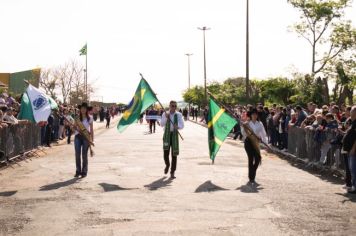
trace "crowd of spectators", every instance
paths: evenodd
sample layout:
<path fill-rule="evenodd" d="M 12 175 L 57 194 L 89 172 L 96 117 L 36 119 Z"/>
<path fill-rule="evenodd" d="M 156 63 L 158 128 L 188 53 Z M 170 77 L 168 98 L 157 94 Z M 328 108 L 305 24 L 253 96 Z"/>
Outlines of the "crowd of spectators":
<path fill-rule="evenodd" d="M 339 163 L 344 162 L 343 166 L 346 174 L 345 178 L 346 184 L 345 188 L 351 189 L 352 185 L 351 183 L 350 162 L 350 150 L 344 150 L 345 135 L 353 123 L 355 128 L 356 117 L 352 120 L 351 115 L 352 106 L 343 105 L 339 106 L 333 102 L 328 105 L 319 106 L 311 101 L 304 107 L 298 105 L 278 106 L 276 103 L 271 106 L 264 106 L 261 104 L 242 106 L 239 105 L 229 108 L 234 111 L 239 123 L 233 128 L 234 135 L 234 139 L 242 139 L 241 128 L 240 123 L 248 121 L 249 111 L 256 107 L 258 113 L 258 118 L 265 128 L 268 137 L 268 141 L 270 145 L 281 150 L 283 152 L 288 152 L 289 140 L 288 135 L 294 135 L 289 132 L 292 127 L 312 131 L 313 136 L 313 140 L 320 148 L 320 156 L 314 158 L 310 164 L 322 167 L 327 164 L 328 158 L 328 153 L 332 148 L 337 149 L 337 158 L 340 158 Z M 208 118 L 208 108 L 200 111 L 202 117 L 201 122 L 207 122 Z M 355 137 L 348 137 L 346 141 L 355 149 Z M 356 107 L 353 108 L 356 112 Z"/>
<path fill-rule="evenodd" d="M 74 117 L 80 113 L 76 105 L 63 104 L 58 101 L 58 109 L 52 110 L 52 111 L 46 122 L 41 122 L 38 124 L 41 128 L 41 145 L 51 147 L 52 143 L 57 142 L 60 140 L 66 139 L 68 144 L 70 144 L 73 131 L 73 127 L 69 124 L 74 122 Z M 0 129 L 5 128 L 11 125 L 16 125 L 30 122 L 26 120 L 19 120 L 18 117 L 21 107 L 21 99 L 20 97 L 16 99 L 10 94 L 4 92 L 0 94 Z M 104 108 L 97 105 L 93 107 L 89 107 L 89 113 L 94 117 L 94 121 L 103 122 L 106 120 L 106 126 L 109 127 L 111 118 L 115 116 L 119 111 L 116 106 L 112 106 Z"/>

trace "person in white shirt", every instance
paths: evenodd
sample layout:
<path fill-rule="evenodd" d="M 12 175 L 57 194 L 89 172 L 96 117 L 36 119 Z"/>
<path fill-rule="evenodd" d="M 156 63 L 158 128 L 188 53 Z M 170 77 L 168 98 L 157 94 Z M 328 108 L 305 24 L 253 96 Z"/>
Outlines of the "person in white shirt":
<path fill-rule="evenodd" d="M 249 184 L 255 184 L 256 173 L 257 169 L 261 162 L 261 158 L 260 151 L 258 145 L 256 148 L 256 142 L 251 136 L 247 135 L 247 133 L 243 128 L 242 133 L 245 140 L 244 143 L 244 147 L 246 152 L 248 156 L 249 178 Z M 249 113 L 248 115 L 250 119 L 246 124 L 250 127 L 253 132 L 257 135 L 259 140 L 257 141 L 262 141 L 267 144 L 267 137 L 265 129 L 262 123 L 263 122 L 261 122 L 257 120 L 258 116 L 258 113 L 256 109 L 252 109 Z"/>
<path fill-rule="evenodd" d="M 13 108 L 8 108 L 6 113 L 4 117 L 3 116 L 3 120 L 11 124 L 15 125 L 19 123 L 19 120 L 16 118 L 15 117 L 13 114 Z"/>
<path fill-rule="evenodd" d="M 74 148 L 75 146 L 76 168 L 76 173 L 74 177 L 76 177 L 76 178 L 80 176 L 84 179 L 87 175 L 88 169 L 88 151 L 90 143 L 89 143 L 87 139 L 76 130 L 75 133 Z M 93 122 L 93 118 L 89 115 L 88 111 L 88 107 L 87 103 L 81 103 L 83 104 L 77 107 L 80 109 L 79 114 L 79 119 L 85 128 L 89 132 L 91 141 L 93 142 L 94 140 Z"/>
<path fill-rule="evenodd" d="M 171 149 L 172 156 L 171 177 L 173 179 L 175 178 L 175 174 L 177 163 L 177 157 L 179 154 L 179 143 L 178 130 L 184 129 L 184 123 L 182 115 L 180 112 L 176 112 L 177 106 L 177 102 L 171 100 L 168 113 L 165 112 L 162 114 L 161 125 L 164 129 L 163 143 L 165 167 L 164 172 L 166 174 L 168 173 L 170 166 L 169 153 Z"/>

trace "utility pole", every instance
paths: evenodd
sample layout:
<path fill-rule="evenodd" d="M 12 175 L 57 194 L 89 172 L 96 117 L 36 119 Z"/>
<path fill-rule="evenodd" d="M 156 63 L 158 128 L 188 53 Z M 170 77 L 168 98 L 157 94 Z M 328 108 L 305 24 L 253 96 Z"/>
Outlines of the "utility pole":
<path fill-rule="evenodd" d="M 250 89 L 249 72 L 249 0 L 246 0 L 246 98 L 249 99 L 250 97 Z"/>
<path fill-rule="evenodd" d="M 203 31 L 203 36 L 204 52 L 204 88 L 205 102 L 207 102 L 207 88 L 206 84 L 207 86 L 206 71 L 206 48 L 205 37 L 205 33 L 208 29 L 209 30 L 211 29 L 205 26 L 203 27 L 198 27 L 198 29 Z"/>

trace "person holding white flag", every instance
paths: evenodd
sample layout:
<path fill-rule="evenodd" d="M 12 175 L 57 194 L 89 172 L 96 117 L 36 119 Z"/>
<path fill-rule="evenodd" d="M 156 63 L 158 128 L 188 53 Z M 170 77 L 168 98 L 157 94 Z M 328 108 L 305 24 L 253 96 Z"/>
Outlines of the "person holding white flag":
<path fill-rule="evenodd" d="M 43 92 L 30 84 L 29 85 L 25 93 L 22 95 L 21 108 L 19 115 L 19 119 L 25 119 L 31 121 L 35 123 L 46 122 L 51 113 L 52 108 L 57 110 L 58 106 L 54 100 L 48 96 Z"/>

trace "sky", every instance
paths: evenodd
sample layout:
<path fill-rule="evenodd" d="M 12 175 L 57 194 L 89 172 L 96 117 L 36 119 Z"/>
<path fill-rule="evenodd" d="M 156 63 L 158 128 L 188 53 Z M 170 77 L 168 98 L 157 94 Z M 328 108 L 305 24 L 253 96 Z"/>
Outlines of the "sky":
<path fill-rule="evenodd" d="M 207 26 L 211 28 L 206 34 L 207 82 L 222 81 L 230 77 L 245 76 L 245 44 L 246 0 L 86 0 L 0 0 L 0 72 L 15 72 L 39 67 L 46 68 L 60 65 L 73 59 L 85 64 L 85 58 L 79 56 L 79 51 L 86 42 L 88 43 L 88 80 L 93 83 L 96 90 L 92 99 L 107 102 L 129 102 L 140 80 L 139 72 L 143 74 L 160 100 L 165 103 L 173 99 L 182 101 L 182 93 L 188 86 L 188 70 L 186 53 L 194 53 L 191 57 L 191 86 L 202 85 L 204 81 L 203 58 L 203 34 L 197 27 Z M 250 0 L 250 77 L 262 79 L 274 76 L 288 76 L 291 71 L 309 72 L 311 65 L 310 45 L 287 28 L 299 19 L 299 13 L 284 0 Z M 356 4 L 354 1 L 346 16 L 349 20 L 356 15 Z"/>

